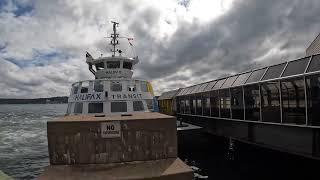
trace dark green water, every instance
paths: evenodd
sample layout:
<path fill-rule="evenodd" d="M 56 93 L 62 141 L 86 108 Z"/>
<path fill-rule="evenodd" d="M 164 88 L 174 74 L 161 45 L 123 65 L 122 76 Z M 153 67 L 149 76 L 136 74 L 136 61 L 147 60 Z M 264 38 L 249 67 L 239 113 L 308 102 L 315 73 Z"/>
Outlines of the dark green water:
<path fill-rule="evenodd" d="M 320 161 L 308 159 L 297 156 L 265 149 L 236 142 L 234 148 L 230 150 L 227 139 L 210 135 L 200 131 L 195 132 L 183 133 L 178 133 L 179 157 L 187 162 L 187 164 L 199 168 L 198 174 L 207 179 L 221 180 L 228 179 L 230 180 L 263 179 L 269 180 L 274 179 L 319 179 L 319 175 Z M 66 104 L 55 104 L 33 105 L 0 105 L 0 170 L 17 179 L 35 179 L 43 170 L 43 168 L 49 164 L 46 134 L 46 121 L 65 115 Z"/>

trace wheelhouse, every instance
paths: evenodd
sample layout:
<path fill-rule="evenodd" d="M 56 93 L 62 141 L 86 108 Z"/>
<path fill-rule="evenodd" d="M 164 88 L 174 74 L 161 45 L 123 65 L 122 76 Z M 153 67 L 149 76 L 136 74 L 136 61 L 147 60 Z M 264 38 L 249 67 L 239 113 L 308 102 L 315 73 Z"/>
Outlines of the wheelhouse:
<path fill-rule="evenodd" d="M 154 98 L 152 87 L 150 83 L 144 80 L 130 79 L 99 79 L 95 80 L 91 80 L 78 82 L 73 84 L 68 102 L 68 107 L 67 114 L 85 114 L 102 113 L 107 114 L 116 113 L 144 112 L 155 111 L 157 103 L 156 105 Z"/>

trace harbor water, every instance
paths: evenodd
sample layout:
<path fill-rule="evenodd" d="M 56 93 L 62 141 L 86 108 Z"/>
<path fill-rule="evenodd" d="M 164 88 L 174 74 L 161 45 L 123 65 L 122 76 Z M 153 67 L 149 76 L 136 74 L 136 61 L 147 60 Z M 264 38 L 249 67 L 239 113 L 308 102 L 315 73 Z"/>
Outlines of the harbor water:
<path fill-rule="evenodd" d="M 179 157 L 194 169 L 196 179 L 212 179 L 219 180 L 228 179 L 232 180 L 249 179 L 287 179 L 291 178 L 308 179 L 319 179 L 318 170 L 320 166 L 320 161 L 310 159 L 245 144 L 235 141 L 230 142 L 225 138 L 213 136 L 199 130 L 178 133 Z M 35 179 L 49 163 L 46 133 L 46 121 L 63 116 L 65 114 L 66 104 L 27 104 L 25 105 L 0 105 L 0 170 L 16 179 Z"/>

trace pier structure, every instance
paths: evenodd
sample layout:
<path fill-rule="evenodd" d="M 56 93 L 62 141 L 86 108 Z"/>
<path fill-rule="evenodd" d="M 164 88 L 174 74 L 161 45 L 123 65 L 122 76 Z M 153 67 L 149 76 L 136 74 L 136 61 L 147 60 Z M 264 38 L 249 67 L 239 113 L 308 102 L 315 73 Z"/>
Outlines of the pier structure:
<path fill-rule="evenodd" d="M 313 55 L 294 60 L 249 71 L 187 87 L 180 89 L 178 93 L 171 97 L 171 101 L 176 101 L 176 110 L 176 114 L 177 118 L 189 123 L 203 127 L 207 132 L 248 143 L 254 144 L 269 148 L 305 156 L 313 158 L 320 159 L 320 54 Z M 159 99 L 159 105 L 164 100 Z"/>
<path fill-rule="evenodd" d="M 101 115 L 76 115 L 66 116 L 60 119 L 47 122 L 47 127 L 48 145 L 50 164 L 38 178 L 42 180 L 69 179 L 108 179 L 112 180 L 121 179 L 125 180 L 154 179 L 160 180 L 163 179 L 175 179 L 179 180 L 192 179 L 193 175 L 192 169 L 177 157 L 177 136 L 176 119 L 175 117 L 153 112 L 136 112 L 138 113 L 105 116 Z"/>

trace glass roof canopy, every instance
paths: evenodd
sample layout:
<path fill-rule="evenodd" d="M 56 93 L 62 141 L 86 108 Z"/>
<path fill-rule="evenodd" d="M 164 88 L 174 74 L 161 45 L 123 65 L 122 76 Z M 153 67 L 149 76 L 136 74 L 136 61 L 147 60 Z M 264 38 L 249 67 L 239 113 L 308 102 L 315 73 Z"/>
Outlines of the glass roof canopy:
<path fill-rule="evenodd" d="M 253 70 L 223 78 L 203 83 L 183 88 L 176 96 L 180 96 L 197 93 L 205 92 L 213 90 L 229 88 L 250 84 L 252 84 L 266 81 L 277 80 L 293 76 L 307 74 L 320 71 L 320 54 L 310 56 L 295 60 L 266 67 Z"/>

